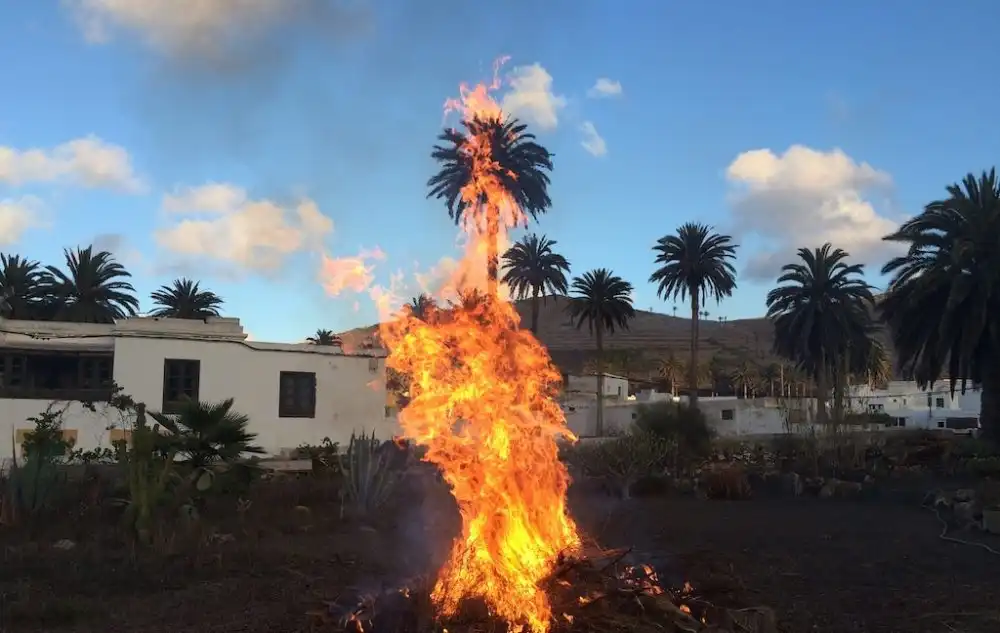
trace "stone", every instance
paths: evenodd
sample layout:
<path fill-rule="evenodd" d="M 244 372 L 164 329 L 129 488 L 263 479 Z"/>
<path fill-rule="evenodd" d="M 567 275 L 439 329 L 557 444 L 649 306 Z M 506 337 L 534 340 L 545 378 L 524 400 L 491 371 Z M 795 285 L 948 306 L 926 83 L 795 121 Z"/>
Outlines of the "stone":
<path fill-rule="evenodd" d="M 783 475 L 782 482 L 784 491 L 789 493 L 796 497 L 801 496 L 804 490 L 804 485 L 801 477 L 798 473 L 793 472 Z"/>
<path fill-rule="evenodd" d="M 824 482 L 820 488 L 819 493 L 819 498 L 831 498 L 837 493 L 838 480 L 834 479 L 831 479 Z"/>
<path fill-rule="evenodd" d="M 74 541 L 67 539 L 61 539 L 53 544 L 53 548 L 59 550 L 68 551 L 74 549 L 76 545 Z"/>

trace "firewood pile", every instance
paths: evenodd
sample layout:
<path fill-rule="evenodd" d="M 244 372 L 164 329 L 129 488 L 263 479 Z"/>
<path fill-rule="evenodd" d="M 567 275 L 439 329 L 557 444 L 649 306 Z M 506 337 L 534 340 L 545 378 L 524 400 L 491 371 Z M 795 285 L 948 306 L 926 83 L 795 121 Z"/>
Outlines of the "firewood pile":
<path fill-rule="evenodd" d="M 614 550 L 561 559 L 546 584 L 552 607 L 551 633 L 614 633 L 627 631 L 669 633 L 776 633 L 775 614 L 767 607 L 737 609 L 717 607 L 688 584 L 678 588 L 665 588 L 651 566 L 627 564 L 628 550 Z M 430 597 L 433 579 L 417 581 L 406 587 L 331 602 L 309 614 L 314 632 L 366 633 L 514 633 L 518 628 L 491 617 L 484 602 L 469 600 L 458 615 L 446 621 L 437 619 Z"/>

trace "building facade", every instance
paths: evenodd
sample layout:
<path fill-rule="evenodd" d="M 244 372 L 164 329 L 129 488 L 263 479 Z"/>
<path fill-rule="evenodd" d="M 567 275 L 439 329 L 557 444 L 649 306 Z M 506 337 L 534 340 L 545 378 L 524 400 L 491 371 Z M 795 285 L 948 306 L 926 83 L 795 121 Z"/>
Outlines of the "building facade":
<path fill-rule="evenodd" d="M 0 429 L 15 441 L 0 441 L 0 456 L 8 457 L 24 432 L 33 428 L 28 419 L 49 408 L 62 412 L 65 435 L 74 439 L 78 448 L 89 449 L 108 445 L 128 434 L 127 422 L 99 402 L 106 401 L 114 385 L 151 410 L 172 413 L 185 398 L 211 403 L 234 398 L 234 410 L 247 415 L 258 444 L 272 455 L 305 444 L 317 444 L 327 437 L 336 442 L 346 443 L 353 431 L 368 431 L 386 438 L 396 433 L 394 421 L 386 417 L 385 352 L 377 348 L 346 352 L 339 346 L 250 342 L 237 318 L 213 318 L 197 320 L 136 317 L 109 324 L 91 324 L 0 320 Z M 97 402 L 96 411 L 89 411 L 81 402 Z"/>

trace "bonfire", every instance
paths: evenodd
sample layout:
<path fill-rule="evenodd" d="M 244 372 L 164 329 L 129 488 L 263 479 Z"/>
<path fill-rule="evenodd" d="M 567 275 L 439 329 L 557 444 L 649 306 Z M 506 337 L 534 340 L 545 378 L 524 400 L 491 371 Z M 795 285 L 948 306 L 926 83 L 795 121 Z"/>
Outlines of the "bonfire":
<path fill-rule="evenodd" d="M 405 633 L 482 631 L 547 633 L 551 630 L 706 630 L 713 625 L 735 630 L 758 630 L 760 612 L 714 611 L 687 586 L 667 589 L 651 567 L 627 558 L 628 552 L 605 552 L 584 542 L 567 508 L 568 471 L 557 455 L 559 440 L 575 441 L 556 398 L 561 376 L 542 345 L 527 329 L 521 329 L 518 315 L 497 284 L 496 255 L 509 230 L 526 222 L 526 215 L 503 181 L 512 175 L 501 170 L 496 146 L 513 127 L 491 95 L 500 85 L 495 72 L 493 83 L 461 88 L 461 97 L 447 102 L 446 110 L 460 115 L 465 132 L 444 135 L 460 143 L 465 181 L 459 192 L 467 241 L 466 258 L 442 293 L 451 292 L 452 308 L 419 314 L 405 309 L 384 320 L 379 334 L 389 353 L 386 366 L 408 377 L 410 400 L 398 417 L 405 437 L 426 449 L 425 459 L 436 466 L 449 486 L 461 514 L 461 530 L 443 567 L 432 577 L 375 595 L 359 596 L 327 606 L 321 619 L 349 633 Z M 454 302 L 456 295 L 467 298 L 472 291 L 479 300 Z M 485 280 L 475 274 L 487 261 Z"/>

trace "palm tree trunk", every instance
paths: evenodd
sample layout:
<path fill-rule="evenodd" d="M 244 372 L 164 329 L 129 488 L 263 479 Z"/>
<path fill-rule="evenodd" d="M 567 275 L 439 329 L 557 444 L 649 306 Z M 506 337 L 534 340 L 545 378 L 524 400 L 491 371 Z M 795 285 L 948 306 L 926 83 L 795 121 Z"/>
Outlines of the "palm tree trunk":
<path fill-rule="evenodd" d="M 836 359 L 833 375 L 834 388 L 833 399 L 833 420 L 838 423 L 843 420 L 843 409 L 844 379 L 843 368 L 846 364 L 844 357 Z"/>
<path fill-rule="evenodd" d="M 981 390 L 981 400 L 980 421 L 983 437 L 1000 445 L 1000 372 L 992 368 L 987 368 L 982 377 Z"/>
<path fill-rule="evenodd" d="M 531 301 L 531 332 L 537 335 L 540 310 L 539 287 L 535 287 L 533 290 L 533 295 Z"/>
<path fill-rule="evenodd" d="M 698 402 L 698 348 L 699 328 L 700 298 L 696 289 L 691 295 L 691 330 L 689 372 L 688 380 L 690 389 L 689 402 L 692 406 L 697 406 Z"/>
<path fill-rule="evenodd" d="M 498 207 L 496 205 L 486 202 L 487 226 L 487 274 L 488 296 L 493 299 L 498 297 L 499 242 L 500 220 Z"/>
<path fill-rule="evenodd" d="M 603 399 L 604 377 L 603 329 L 601 324 L 598 320 L 595 330 L 595 336 L 597 351 L 597 375 L 596 379 L 597 391 L 597 413 L 595 433 L 598 437 L 603 437 L 604 433 L 604 404 Z"/>

